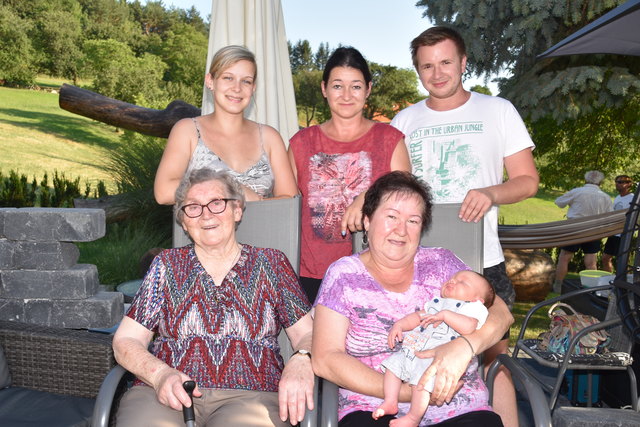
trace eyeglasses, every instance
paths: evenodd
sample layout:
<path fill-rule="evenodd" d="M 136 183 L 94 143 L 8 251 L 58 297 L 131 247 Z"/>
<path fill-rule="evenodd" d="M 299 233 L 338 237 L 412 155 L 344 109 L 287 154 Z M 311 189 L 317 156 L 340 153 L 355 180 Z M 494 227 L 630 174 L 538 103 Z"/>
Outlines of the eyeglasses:
<path fill-rule="evenodd" d="M 633 181 L 623 180 L 616 180 L 615 183 L 620 184 L 628 184 L 632 182 Z"/>
<path fill-rule="evenodd" d="M 228 201 L 238 200 L 237 199 L 227 198 L 222 198 L 220 199 L 214 199 L 206 204 L 202 205 L 197 203 L 184 205 L 180 208 L 184 213 L 184 214 L 190 218 L 196 218 L 200 217 L 203 213 L 205 207 L 213 214 L 219 214 L 225 211 Z"/>

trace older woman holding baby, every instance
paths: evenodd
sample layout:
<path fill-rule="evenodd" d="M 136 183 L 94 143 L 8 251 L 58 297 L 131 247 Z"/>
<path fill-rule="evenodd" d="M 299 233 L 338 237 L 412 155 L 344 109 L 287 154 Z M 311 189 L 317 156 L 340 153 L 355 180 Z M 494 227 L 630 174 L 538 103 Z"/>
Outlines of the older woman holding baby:
<path fill-rule="evenodd" d="M 391 353 L 388 343 L 388 332 L 392 325 L 406 314 L 420 309 L 422 304 L 440 294 L 441 285 L 457 272 L 469 268 L 447 249 L 419 247 L 421 235 L 431 224 L 431 198 L 428 188 L 409 173 L 397 171 L 380 177 L 366 193 L 363 208 L 363 224 L 370 249 L 341 259 L 332 264 L 324 278 L 315 306 L 313 342 L 313 366 L 316 374 L 337 384 L 340 388 L 339 410 L 340 426 L 388 425 L 389 416 L 374 421 L 371 414 L 383 401 L 383 376 L 380 365 Z M 485 425 L 496 417 L 488 405 L 488 393 L 479 376 L 476 355 L 500 340 L 514 319 L 505 303 L 497 296 L 484 326 L 472 333 L 419 355 L 435 358 L 416 387 L 423 388 L 429 378 L 435 375 L 435 384 L 431 397 L 432 403 L 420 425 L 432 424 L 445 420 L 452 425 L 462 425 L 466 422 Z M 400 402 L 409 402 L 411 397 L 409 385 L 403 384 L 400 394 Z M 400 404 L 399 415 L 407 413 L 408 404 Z M 459 381 L 464 374 L 464 383 L 459 389 Z"/>

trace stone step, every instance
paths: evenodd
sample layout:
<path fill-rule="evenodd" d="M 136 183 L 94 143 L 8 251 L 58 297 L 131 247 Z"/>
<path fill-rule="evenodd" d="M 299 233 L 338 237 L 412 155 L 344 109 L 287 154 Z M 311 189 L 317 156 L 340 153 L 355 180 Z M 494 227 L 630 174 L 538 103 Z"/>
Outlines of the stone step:
<path fill-rule="evenodd" d="M 85 242 L 96 240 L 104 236 L 106 231 L 105 212 L 101 209 L 48 208 L 0 208 L 0 236 L 10 240 L 40 241 Z"/>
<path fill-rule="evenodd" d="M 81 299 L 91 297 L 98 291 L 99 281 L 97 267 L 91 264 L 77 264 L 71 268 L 66 270 L 0 270 L 0 298 L 15 298 L 19 299 L 34 298 L 67 299 Z"/>
<path fill-rule="evenodd" d="M 61 270 L 68 269 L 77 263 L 79 256 L 79 249 L 75 244 L 62 242 L 44 242 L 16 241 L 4 239 L 0 239 L 0 270 L 15 270 L 22 269 L 45 270 Z"/>
<path fill-rule="evenodd" d="M 80 300 L 66 299 L 53 300 L 49 299 L 16 299 L 0 298 L 0 320 L 15 321 L 38 324 L 48 326 L 55 326 L 76 329 L 103 328 L 111 328 L 122 320 L 124 308 L 123 294 L 119 292 L 99 292 L 92 297 Z"/>

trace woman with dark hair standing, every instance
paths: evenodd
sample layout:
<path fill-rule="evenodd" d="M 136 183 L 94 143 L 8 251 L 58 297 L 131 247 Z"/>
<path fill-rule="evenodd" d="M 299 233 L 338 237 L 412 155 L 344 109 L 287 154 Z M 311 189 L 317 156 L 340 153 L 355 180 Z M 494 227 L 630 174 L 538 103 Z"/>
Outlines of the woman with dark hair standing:
<path fill-rule="evenodd" d="M 324 123 L 301 130 L 290 140 L 289 159 L 303 199 L 302 220 L 301 283 L 310 300 L 314 301 L 326 270 L 332 262 L 352 252 L 351 233 L 362 229 L 362 208 L 365 190 L 380 176 L 392 170 L 410 171 L 411 168 L 403 134 L 387 124 L 377 123 L 364 117 L 363 110 L 372 87 L 370 71 L 366 61 L 359 51 L 352 47 L 340 47 L 333 52 L 324 69 L 321 90 L 328 103 L 332 117 Z"/>

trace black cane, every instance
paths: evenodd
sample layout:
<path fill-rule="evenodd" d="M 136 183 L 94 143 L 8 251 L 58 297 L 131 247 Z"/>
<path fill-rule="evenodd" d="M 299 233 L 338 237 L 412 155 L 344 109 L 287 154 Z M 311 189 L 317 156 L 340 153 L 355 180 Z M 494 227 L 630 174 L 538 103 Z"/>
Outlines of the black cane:
<path fill-rule="evenodd" d="M 195 388 L 195 382 L 191 380 L 183 382 L 183 387 L 189 396 L 191 400 L 191 406 L 187 407 L 183 405 L 183 418 L 187 427 L 196 427 L 195 420 L 195 413 L 193 403 L 193 392 Z"/>

